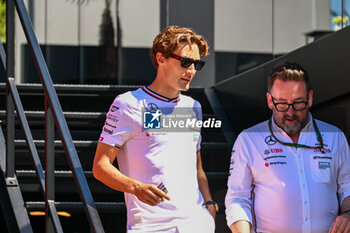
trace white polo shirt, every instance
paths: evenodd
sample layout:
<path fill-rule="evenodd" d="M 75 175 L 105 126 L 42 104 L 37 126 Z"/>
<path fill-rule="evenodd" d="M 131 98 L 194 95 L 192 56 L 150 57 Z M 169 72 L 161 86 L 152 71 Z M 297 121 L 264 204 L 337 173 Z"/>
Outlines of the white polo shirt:
<path fill-rule="evenodd" d="M 197 222 L 204 226 L 204 232 L 212 233 L 214 229 L 213 218 L 203 205 L 203 198 L 199 190 L 197 178 L 197 158 L 196 153 L 200 148 L 200 131 L 188 129 L 183 130 L 169 129 L 159 129 L 144 129 L 145 124 L 144 117 L 145 111 L 155 111 L 161 109 L 162 117 L 177 113 L 180 110 L 193 115 L 198 119 L 201 119 L 201 107 L 198 102 L 187 96 L 182 95 L 174 99 L 168 99 L 153 92 L 145 87 L 117 96 L 107 114 L 105 123 L 99 141 L 112 146 L 120 148 L 117 158 L 120 171 L 127 176 L 145 183 L 158 185 L 162 182 L 167 189 L 171 200 L 162 202 L 156 206 L 150 206 L 142 202 L 134 195 L 125 192 L 125 199 L 127 207 L 127 224 L 128 232 L 142 232 L 172 229 L 168 231 L 191 232 L 191 224 Z M 160 119 L 154 114 L 156 121 Z M 189 227 L 188 231 L 182 230 Z"/>
<path fill-rule="evenodd" d="M 295 233 L 317 233 L 328 232 L 333 221 L 338 216 L 338 207 L 344 198 L 350 195 L 350 157 L 349 146 L 344 134 L 337 128 L 321 121 L 315 120 L 323 138 L 326 150 L 324 154 L 316 149 L 308 149 L 285 146 L 275 141 L 271 136 L 268 126 L 268 121 L 258 124 L 242 132 L 238 137 L 233 148 L 230 167 L 230 174 L 228 182 L 228 189 L 225 201 L 228 227 L 238 220 L 245 220 L 251 222 L 256 232 Z M 317 137 L 311 119 L 301 131 L 298 143 L 311 146 L 318 146 Z M 283 142 L 293 143 L 287 134 L 272 121 L 272 128 L 276 137 Z"/>

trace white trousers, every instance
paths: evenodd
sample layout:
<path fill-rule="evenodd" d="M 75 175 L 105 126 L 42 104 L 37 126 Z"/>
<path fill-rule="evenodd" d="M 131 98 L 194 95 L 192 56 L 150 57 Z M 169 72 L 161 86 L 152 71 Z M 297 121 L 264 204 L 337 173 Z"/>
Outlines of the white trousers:
<path fill-rule="evenodd" d="M 126 233 L 198 233 L 214 233 L 215 231 L 215 222 L 211 215 L 205 215 L 205 217 L 200 218 L 196 218 L 183 220 L 179 220 L 177 224 L 173 227 L 160 230 L 153 231 L 151 230 L 128 230 L 128 232 Z"/>

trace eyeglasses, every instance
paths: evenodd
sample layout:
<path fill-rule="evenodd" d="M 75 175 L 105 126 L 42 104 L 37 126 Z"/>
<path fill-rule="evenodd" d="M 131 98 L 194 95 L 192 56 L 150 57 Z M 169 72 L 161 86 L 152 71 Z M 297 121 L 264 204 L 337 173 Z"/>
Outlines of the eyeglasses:
<path fill-rule="evenodd" d="M 288 111 L 289 107 L 292 106 L 295 111 L 301 111 L 305 110 L 308 103 L 308 101 L 304 101 L 294 102 L 290 104 L 288 103 L 275 103 L 275 99 L 271 94 L 272 100 L 272 101 L 275 107 L 278 112 L 284 112 Z"/>
<path fill-rule="evenodd" d="M 196 70 L 198 71 L 202 69 L 205 64 L 205 61 L 200 60 L 196 60 L 189 58 L 179 56 L 171 53 L 169 56 L 177 60 L 181 61 L 181 66 L 185 68 L 186 68 L 190 67 L 194 62 L 195 71 Z"/>

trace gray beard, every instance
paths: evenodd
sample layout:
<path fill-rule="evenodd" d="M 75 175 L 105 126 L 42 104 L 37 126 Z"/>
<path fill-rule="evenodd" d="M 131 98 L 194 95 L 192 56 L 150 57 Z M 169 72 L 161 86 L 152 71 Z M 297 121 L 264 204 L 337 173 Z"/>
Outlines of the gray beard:
<path fill-rule="evenodd" d="M 282 123 L 282 127 L 281 127 L 286 133 L 291 135 L 299 133 L 303 127 L 302 128 L 302 124 L 298 121 L 296 125 L 290 126 L 284 125 L 286 124 Z"/>
<path fill-rule="evenodd" d="M 286 119 L 283 120 L 281 126 L 280 126 L 287 134 L 291 135 L 299 133 L 305 126 L 307 123 L 309 119 L 309 117 L 307 116 L 304 122 L 299 121 L 299 120 L 296 116 L 295 118 L 297 121 L 297 123 L 296 124 L 292 126 L 287 126 L 289 125 L 284 124 L 284 120 Z"/>

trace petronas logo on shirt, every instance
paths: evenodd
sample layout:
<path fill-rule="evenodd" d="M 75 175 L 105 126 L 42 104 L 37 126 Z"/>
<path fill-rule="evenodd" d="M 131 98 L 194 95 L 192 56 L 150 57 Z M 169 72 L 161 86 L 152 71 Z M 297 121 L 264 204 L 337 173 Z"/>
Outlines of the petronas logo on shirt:
<path fill-rule="evenodd" d="M 193 134 L 193 141 L 198 141 L 199 139 L 199 134 Z"/>

